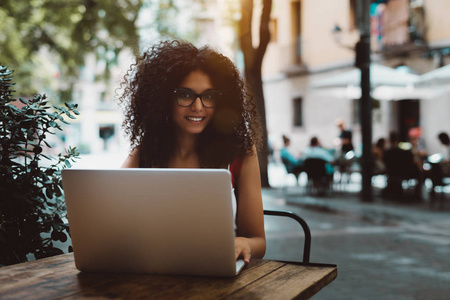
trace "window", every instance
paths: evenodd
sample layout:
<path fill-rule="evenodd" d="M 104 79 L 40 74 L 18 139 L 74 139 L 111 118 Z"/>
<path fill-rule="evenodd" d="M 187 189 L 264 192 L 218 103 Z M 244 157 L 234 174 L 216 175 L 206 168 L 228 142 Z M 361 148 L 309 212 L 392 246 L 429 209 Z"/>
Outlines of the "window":
<path fill-rule="evenodd" d="M 350 12 L 349 27 L 352 31 L 352 29 L 357 29 L 358 27 L 357 8 L 356 0 L 350 0 L 350 4 L 349 2 L 350 8 Z"/>
<path fill-rule="evenodd" d="M 300 97 L 296 97 L 298 98 L 294 98 L 293 101 L 294 121 L 293 119 L 294 126 L 299 127 L 303 126 L 303 112 L 302 114 L 303 109 L 302 105 L 303 99 Z"/>
<path fill-rule="evenodd" d="M 103 90 L 100 94 L 100 102 L 105 102 L 106 100 L 106 92 L 104 91 Z"/>
<path fill-rule="evenodd" d="M 114 124 L 107 124 L 103 125 L 100 125 L 99 128 L 99 136 L 103 141 L 103 148 L 104 150 L 108 150 L 108 140 L 112 138 L 113 137 L 115 133 L 115 129 Z"/>
<path fill-rule="evenodd" d="M 302 32 L 301 23 L 301 3 L 300 1 L 296 1 L 291 3 L 292 35 L 293 46 L 294 63 L 296 64 L 300 64 L 301 62 L 301 36 Z"/>
<path fill-rule="evenodd" d="M 271 36 L 271 42 L 277 42 L 278 36 L 278 28 L 277 19 L 273 18 L 272 17 L 269 23 L 269 25 Z"/>

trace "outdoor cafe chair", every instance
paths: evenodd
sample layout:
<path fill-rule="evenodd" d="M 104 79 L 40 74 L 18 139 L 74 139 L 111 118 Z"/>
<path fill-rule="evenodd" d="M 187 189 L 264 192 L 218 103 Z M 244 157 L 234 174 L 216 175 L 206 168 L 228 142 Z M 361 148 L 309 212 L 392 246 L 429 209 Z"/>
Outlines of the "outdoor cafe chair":
<path fill-rule="evenodd" d="M 387 185 L 385 191 L 386 196 L 393 197 L 404 196 L 404 192 L 414 188 L 415 195 L 419 197 L 421 193 L 422 175 L 421 172 L 415 163 L 413 157 L 412 152 L 410 151 L 397 148 L 389 150 L 385 153 L 385 160 L 387 181 Z"/>
<path fill-rule="evenodd" d="M 335 188 L 342 191 L 346 190 L 351 181 L 351 176 L 353 172 L 358 172 L 358 168 L 357 165 L 358 159 L 356 155 L 355 151 L 351 150 L 342 155 L 338 157 L 334 163 L 334 165 L 339 176 L 334 182 Z"/>
<path fill-rule="evenodd" d="M 310 266 L 327 266 L 336 267 L 336 264 L 322 263 L 314 263 L 310 262 L 311 242 L 311 232 L 309 227 L 306 221 L 301 217 L 294 213 L 289 211 L 269 210 L 264 210 L 264 215 L 267 216 L 284 217 L 292 219 L 296 221 L 302 228 L 304 235 L 304 240 L 302 257 L 302 261 L 292 261 L 275 259 L 277 261 L 292 264 Z"/>
<path fill-rule="evenodd" d="M 445 194 L 443 190 L 445 186 L 450 185 L 450 178 L 444 176 L 444 173 L 441 165 L 442 157 L 438 155 L 432 155 L 427 158 L 427 164 L 429 165 L 428 176 L 431 180 L 432 184 L 430 191 L 430 208 L 432 208 L 437 200 L 439 201 L 438 207 L 442 209 L 444 204 L 443 205 Z M 440 193 L 438 198 L 436 192 Z"/>
<path fill-rule="evenodd" d="M 312 194 L 316 193 L 320 195 L 324 194 L 331 190 L 332 175 L 327 174 L 326 167 L 326 161 L 322 159 L 316 158 L 308 158 L 304 160 L 304 169 L 307 175 L 308 180 L 307 187 L 307 193 Z"/>
<path fill-rule="evenodd" d="M 288 167 L 289 163 L 289 161 L 285 158 L 281 158 L 283 164 L 287 173 L 287 175 L 291 174 L 295 176 L 296 184 L 297 185 L 299 185 L 299 177 L 301 172 L 294 172 L 290 171 Z"/>
<path fill-rule="evenodd" d="M 269 216 L 273 216 L 286 217 L 295 220 L 302 227 L 304 235 L 303 258 L 302 262 L 305 263 L 309 263 L 310 259 L 311 243 L 311 234 L 310 229 L 306 221 L 302 218 L 296 214 L 288 211 L 270 210 L 264 210 L 264 215 Z"/>

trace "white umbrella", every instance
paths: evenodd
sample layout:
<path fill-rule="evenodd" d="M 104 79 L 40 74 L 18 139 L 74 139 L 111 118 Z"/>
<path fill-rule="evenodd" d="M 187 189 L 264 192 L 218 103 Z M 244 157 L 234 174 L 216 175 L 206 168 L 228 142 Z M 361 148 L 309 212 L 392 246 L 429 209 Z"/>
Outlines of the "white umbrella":
<path fill-rule="evenodd" d="M 407 87 L 383 86 L 379 86 L 371 90 L 371 94 L 372 98 L 383 101 L 396 100 L 415 99 L 428 100 L 436 98 L 442 95 L 450 93 L 450 88 L 426 88 L 422 87 L 418 88 L 412 85 L 405 86 Z M 361 91 L 360 87 L 350 85 L 345 87 L 322 88 L 313 90 L 314 95 L 345 99 L 357 99 L 361 98 Z"/>
<path fill-rule="evenodd" d="M 417 83 L 415 84 L 418 86 L 424 86 L 428 87 L 441 86 L 445 85 L 450 86 L 450 65 L 447 65 L 442 67 L 421 75 Z"/>
<path fill-rule="evenodd" d="M 374 99 L 382 100 L 422 99 L 426 100 L 438 97 L 449 92 L 449 88 L 439 87 L 431 87 L 423 85 L 421 87 L 417 87 L 419 80 L 425 78 L 418 75 L 408 73 L 384 66 L 378 64 L 372 63 L 370 72 L 372 90 L 371 94 Z M 360 69 L 353 70 L 312 82 L 311 86 L 316 94 L 320 95 L 324 95 L 337 98 L 352 99 L 358 99 L 361 97 L 360 80 Z M 445 74 L 450 76 L 450 68 L 446 70 L 448 73 L 442 71 L 438 73 L 433 73 L 433 77 L 439 75 L 439 79 Z M 432 77 L 426 76 L 425 79 Z"/>
<path fill-rule="evenodd" d="M 433 88 L 435 89 L 427 88 L 417 87 L 410 85 L 405 87 L 380 86 L 374 89 L 371 94 L 374 99 L 381 100 L 398 100 L 413 99 L 428 100 L 433 99 L 445 94 L 448 94 L 449 90 L 442 88 Z"/>
<path fill-rule="evenodd" d="M 404 87 L 413 84 L 419 80 L 419 76 L 417 75 L 408 73 L 374 63 L 372 63 L 370 69 L 370 76 L 372 89 L 379 86 L 395 86 Z M 324 79 L 313 81 L 311 85 L 312 88 L 325 88 L 342 87 L 347 88 L 347 86 L 360 86 L 361 74 L 359 69 L 355 69 L 350 71 L 328 77 Z"/>

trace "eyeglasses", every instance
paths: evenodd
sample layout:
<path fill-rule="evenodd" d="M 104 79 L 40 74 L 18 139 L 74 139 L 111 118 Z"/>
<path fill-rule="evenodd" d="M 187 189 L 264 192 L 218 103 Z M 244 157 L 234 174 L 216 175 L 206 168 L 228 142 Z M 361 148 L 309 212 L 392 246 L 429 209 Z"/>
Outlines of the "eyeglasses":
<path fill-rule="evenodd" d="M 178 88 L 174 90 L 175 98 L 179 106 L 186 107 L 192 106 L 197 98 L 200 98 L 202 105 L 207 108 L 211 108 L 215 107 L 218 101 L 220 100 L 221 92 L 214 90 L 210 90 L 205 92 L 201 94 L 198 94 L 189 89 Z"/>

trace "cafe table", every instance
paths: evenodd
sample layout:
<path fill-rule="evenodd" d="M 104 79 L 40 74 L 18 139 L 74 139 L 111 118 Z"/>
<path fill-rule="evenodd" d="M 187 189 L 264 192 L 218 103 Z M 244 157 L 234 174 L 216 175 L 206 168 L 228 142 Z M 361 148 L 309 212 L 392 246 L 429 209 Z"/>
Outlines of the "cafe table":
<path fill-rule="evenodd" d="M 236 278 L 211 278 L 188 276 L 172 276 L 137 274 L 87 273 L 78 271 L 75 267 L 73 254 L 69 253 L 52 257 L 0 268 L 0 299 L 77 299 L 81 298 L 148 299 L 283 299 L 308 299 L 336 278 L 337 274 L 337 265 L 306 263 L 289 263 L 262 259 L 253 259 Z"/>

